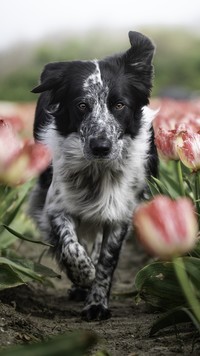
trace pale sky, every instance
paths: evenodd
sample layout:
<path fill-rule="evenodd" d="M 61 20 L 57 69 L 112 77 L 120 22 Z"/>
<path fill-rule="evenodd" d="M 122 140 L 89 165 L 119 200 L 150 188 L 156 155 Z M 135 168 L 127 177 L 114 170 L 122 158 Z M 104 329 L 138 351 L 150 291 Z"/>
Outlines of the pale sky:
<path fill-rule="evenodd" d="M 78 34 L 87 30 L 91 30 L 97 28 L 108 28 L 112 31 L 123 28 L 134 30 L 141 26 L 147 25 L 180 26 L 198 28 L 200 29 L 200 0 L 135 0 L 61 0 L 0 0 L 0 50 L 8 48 L 20 41 L 33 41 L 41 39 L 49 34 L 53 34 L 62 31 L 74 31 Z"/>

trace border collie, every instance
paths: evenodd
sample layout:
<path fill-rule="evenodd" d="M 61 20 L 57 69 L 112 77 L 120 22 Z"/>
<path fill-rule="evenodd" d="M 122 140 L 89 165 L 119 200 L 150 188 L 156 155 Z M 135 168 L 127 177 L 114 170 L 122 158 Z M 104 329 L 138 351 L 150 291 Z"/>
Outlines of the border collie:
<path fill-rule="evenodd" d="M 110 314 L 108 303 L 113 273 L 116 267 L 122 244 L 130 230 L 133 213 L 143 196 L 146 189 L 146 178 L 156 174 L 157 164 L 157 157 L 152 126 L 152 116 L 146 107 L 148 103 L 152 85 L 153 67 L 151 63 L 155 47 L 148 38 L 140 33 L 130 31 L 129 36 L 131 46 L 127 51 L 101 60 L 56 62 L 47 64 L 42 72 L 40 84 L 31 91 L 41 94 L 36 109 L 34 128 L 34 136 L 36 140 L 47 145 L 52 151 L 52 164 L 39 178 L 31 196 L 30 211 L 44 237 L 53 245 L 52 250 L 59 264 L 73 283 L 74 288 L 87 290 L 87 294 L 82 314 L 83 320 L 99 320 L 108 318 Z M 92 236 L 94 244 L 92 250 L 88 252 L 83 239 L 87 235 Z"/>

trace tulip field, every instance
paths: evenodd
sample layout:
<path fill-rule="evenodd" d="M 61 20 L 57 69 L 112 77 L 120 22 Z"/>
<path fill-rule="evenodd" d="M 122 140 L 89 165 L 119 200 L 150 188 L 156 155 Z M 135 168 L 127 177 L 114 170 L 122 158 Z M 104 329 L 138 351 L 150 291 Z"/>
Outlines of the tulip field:
<path fill-rule="evenodd" d="M 200 243 L 199 239 L 200 221 L 200 111 L 199 101 L 179 102 L 164 100 L 160 104 L 160 109 L 154 121 L 155 141 L 160 159 L 160 170 L 159 177 L 153 177 L 149 183 L 149 187 L 152 196 L 149 202 L 142 204 L 137 210 L 133 219 L 137 234 L 142 242 L 152 254 L 158 257 L 157 261 L 144 267 L 136 276 L 136 287 L 139 291 L 138 296 L 154 306 L 161 307 L 165 313 L 161 319 L 152 326 L 151 334 L 175 322 L 179 323 L 191 320 L 199 332 L 200 330 L 200 306 L 199 293 Z"/>
<path fill-rule="evenodd" d="M 38 232 L 26 212 L 28 195 L 37 177 L 48 165 L 51 159 L 51 153 L 43 146 L 33 142 L 31 135 L 35 104 L 27 104 L 21 105 L 0 103 L 0 295 L 0 356 L 28 355 L 68 355 L 119 356 L 156 354 L 155 355 L 189 354 L 200 355 L 200 185 L 200 100 L 178 101 L 167 99 L 152 99 L 151 107 L 156 113 L 153 123 L 159 160 L 159 175 L 148 180 L 146 199 L 137 209 L 133 217 L 134 235 L 129 238 L 124 247 L 112 291 L 111 306 L 113 313 L 111 320 L 89 323 L 80 320 L 79 314 L 83 304 L 67 300 L 67 288 L 71 285 L 48 255 L 47 251 L 49 246 L 41 240 Z"/>

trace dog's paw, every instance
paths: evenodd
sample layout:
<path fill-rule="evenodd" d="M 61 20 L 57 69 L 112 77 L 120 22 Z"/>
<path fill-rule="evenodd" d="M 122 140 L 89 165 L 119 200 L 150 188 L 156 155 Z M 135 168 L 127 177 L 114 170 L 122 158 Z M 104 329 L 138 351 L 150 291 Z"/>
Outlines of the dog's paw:
<path fill-rule="evenodd" d="M 81 314 L 82 319 L 86 321 L 96 321 L 108 319 L 111 317 L 111 314 L 110 310 L 101 304 L 93 304 L 86 306 L 83 310 Z"/>
<path fill-rule="evenodd" d="M 68 290 L 68 300 L 70 300 L 78 302 L 85 301 L 88 293 L 88 289 L 86 289 L 79 287 L 75 285 L 71 285 L 73 286 Z"/>

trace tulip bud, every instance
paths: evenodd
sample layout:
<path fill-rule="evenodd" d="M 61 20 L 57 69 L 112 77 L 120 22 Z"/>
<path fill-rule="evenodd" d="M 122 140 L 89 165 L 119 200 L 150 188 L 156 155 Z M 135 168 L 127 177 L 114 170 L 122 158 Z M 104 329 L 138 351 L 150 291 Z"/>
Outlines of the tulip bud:
<path fill-rule="evenodd" d="M 198 171 L 200 168 L 200 134 L 198 133 L 190 132 L 186 131 L 188 132 L 180 132 L 176 139 L 176 143 L 177 151 L 178 154 L 180 159 L 185 166 L 193 170 L 194 171 Z"/>
<path fill-rule="evenodd" d="M 172 159 L 173 160 L 178 160 L 179 158 L 178 154 L 176 150 L 176 144 L 175 146 L 177 130 L 167 130 L 160 128 L 159 129 L 155 138 L 155 143 L 157 147 L 158 152 L 161 157 L 162 158 L 166 160 Z"/>
<path fill-rule="evenodd" d="M 159 195 L 149 202 L 141 205 L 136 211 L 133 220 L 136 230 L 141 241 L 148 250 L 151 253 L 165 259 L 171 258 L 171 257 L 184 254 L 191 250 L 195 245 L 197 239 L 198 227 L 195 211 L 191 201 L 187 198 L 180 198 L 176 200 L 173 200 L 168 197 Z"/>
<path fill-rule="evenodd" d="M 0 117 L 0 169 L 16 154 L 17 154 L 23 145 L 12 126 L 10 122 Z"/>
<path fill-rule="evenodd" d="M 24 183 L 32 178 L 36 177 L 38 174 L 45 170 L 49 163 L 51 159 L 51 155 L 48 149 L 43 145 L 38 143 L 34 143 L 29 140 L 25 142 L 23 148 L 19 151 L 17 155 L 14 156 L 12 160 L 11 159 L 5 167 L 3 171 L 0 170 L 0 181 L 11 186 L 20 184 Z"/>
<path fill-rule="evenodd" d="M 36 176 L 44 170 L 49 164 L 51 160 L 51 155 L 48 149 L 44 145 L 32 142 L 31 140 L 24 140 L 20 139 L 11 123 L 7 120 L 0 118 L 0 182 L 6 184 L 11 185 L 15 185 L 23 183 L 28 180 Z"/>

